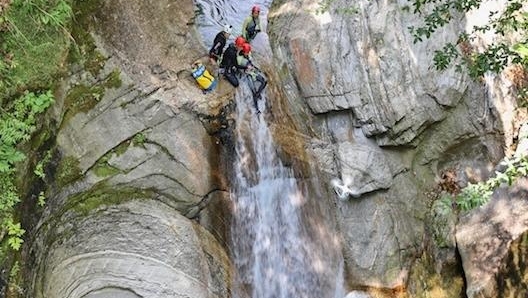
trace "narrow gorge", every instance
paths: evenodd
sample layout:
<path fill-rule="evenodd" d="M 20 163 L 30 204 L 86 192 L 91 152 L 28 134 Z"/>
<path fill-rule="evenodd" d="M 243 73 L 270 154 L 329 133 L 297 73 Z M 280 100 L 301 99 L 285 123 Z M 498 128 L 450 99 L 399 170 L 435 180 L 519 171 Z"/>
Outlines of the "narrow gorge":
<path fill-rule="evenodd" d="M 525 257 L 528 226 L 528 179 L 524 175 L 510 185 L 500 184 L 488 204 L 466 212 L 440 206 L 442 194 L 487 179 L 506 169 L 503 160 L 528 154 L 528 109 L 519 103 L 510 70 L 476 80 L 452 66 L 442 72 L 434 70 L 431 54 L 439 47 L 436 39 L 455 40 L 457 32 L 479 24 L 492 7 L 484 4 L 477 12 L 463 15 L 437 32 L 437 38 L 415 43 L 408 27 L 420 25 L 420 16 L 411 12 L 409 1 L 284 0 L 240 1 L 186 0 L 89 0 L 72 2 L 71 48 L 64 61 L 67 69 L 54 88 L 55 102 L 43 117 L 29 153 L 49 157 L 43 182 L 25 181 L 27 192 L 42 190 L 48 199 L 41 209 L 25 202 L 21 208 L 26 235 L 20 257 L 21 290 L 2 297 L 51 298 L 136 298 L 140 297 L 237 298 L 447 298 L 524 297 L 528 292 Z M 253 5 L 261 5 L 266 30 L 255 38 L 253 58 L 269 79 L 259 114 L 255 113 L 251 96 L 244 80 L 237 89 L 221 78 L 215 91 L 205 94 L 197 88 L 189 70 L 192 62 L 206 54 L 216 33 L 228 22 L 238 30 Z M 471 46 L 475 49 L 488 43 L 493 37 L 484 35 Z"/>

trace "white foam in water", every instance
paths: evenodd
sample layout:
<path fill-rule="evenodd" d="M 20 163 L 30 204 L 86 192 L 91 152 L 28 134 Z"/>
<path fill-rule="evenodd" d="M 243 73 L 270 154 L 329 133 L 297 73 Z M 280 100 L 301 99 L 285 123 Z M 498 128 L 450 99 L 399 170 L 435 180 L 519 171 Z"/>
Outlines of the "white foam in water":
<path fill-rule="evenodd" d="M 346 200 L 351 196 L 357 199 L 360 195 L 359 191 L 355 189 L 350 188 L 349 184 L 341 181 L 340 179 L 335 178 L 331 180 L 331 185 L 333 186 L 334 190 L 338 196 L 341 200 Z"/>
<path fill-rule="evenodd" d="M 231 194 L 235 209 L 232 229 L 233 257 L 238 273 L 234 282 L 233 298 L 245 297 L 241 285 L 250 285 L 252 298 L 312 298 L 339 298 L 344 297 L 342 269 L 342 260 L 329 260 L 328 256 L 332 253 L 323 249 L 323 245 L 315 240 L 309 233 L 302 218 L 301 207 L 308 199 L 299 187 L 291 169 L 284 166 L 277 155 L 275 145 L 266 122 L 264 113 L 257 115 L 254 108 L 250 90 L 242 84 L 237 92 L 236 149 L 238 159 L 235 165 L 235 178 L 233 182 L 234 189 Z M 262 100 L 267 100 L 264 94 Z"/>
<path fill-rule="evenodd" d="M 266 88 L 257 104 L 261 113 L 257 114 L 247 83 L 242 80 L 236 95 L 236 160 L 234 164 L 235 177 L 231 181 L 232 188 L 231 197 L 234 207 L 231 228 L 232 241 L 230 250 L 235 269 L 232 291 L 232 298 L 292 298 L 341 298 L 345 296 L 343 285 L 343 260 L 338 236 L 317 217 L 313 218 L 307 215 L 305 210 L 301 211 L 309 200 L 315 200 L 307 197 L 306 190 L 301 189 L 291 169 L 284 166 L 277 155 L 276 147 L 267 123 Z M 195 0 L 197 7 L 196 25 L 201 33 L 206 47 L 210 47 L 215 36 L 225 23 L 235 26 L 231 39 L 239 35 L 243 20 L 250 14 L 251 8 L 254 4 L 261 6 L 261 17 L 264 31 L 266 27 L 268 8 L 272 0 Z M 261 32 L 252 43 L 257 65 L 271 53 L 266 33 Z"/>

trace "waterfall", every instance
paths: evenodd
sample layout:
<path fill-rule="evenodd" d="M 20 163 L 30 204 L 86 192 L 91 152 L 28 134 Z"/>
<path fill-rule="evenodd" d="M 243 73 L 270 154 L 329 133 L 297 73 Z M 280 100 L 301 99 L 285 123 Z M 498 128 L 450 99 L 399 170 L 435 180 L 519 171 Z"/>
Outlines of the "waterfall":
<path fill-rule="evenodd" d="M 256 113 L 251 93 L 245 80 L 241 80 L 236 92 L 236 127 L 235 131 L 236 149 L 236 159 L 234 163 L 231 196 L 234 208 L 232 216 L 230 250 L 235 271 L 232 289 L 232 298 L 341 298 L 345 296 L 343 282 L 343 258 L 341 254 L 339 237 L 332 226 L 332 214 L 328 214 L 328 200 L 306 179 L 297 179 L 292 169 L 285 166 L 281 161 L 266 118 L 266 91 L 259 102 L 260 115 Z M 261 16 L 264 29 L 266 25 L 267 7 L 271 4 L 271 0 L 229 1 L 196 0 L 197 8 L 197 23 L 207 48 L 211 46 L 214 37 L 221 29 L 223 24 L 227 23 L 239 28 L 244 18 L 249 15 L 252 5 L 261 5 Z M 271 60 L 269 56 L 271 52 L 265 30 L 251 43 L 260 59 Z M 238 34 L 235 29 L 232 39 Z M 315 177 L 315 185 L 319 183 Z"/>
<path fill-rule="evenodd" d="M 265 111 L 261 114 L 256 114 L 249 89 L 243 83 L 237 92 L 236 113 L 236 159 L 234 173 L 233 189 L 231 195 L 234 206 L 232 229 L 232 253 L 237 272 L 233 290 L 234 298 L 248 297 L 257 298 L 297 298 L 308 297 L 319 298 L 344 296 L 341 284 L 342 274 L 342 263 L 334 269 L 335 260 L 329 260 L 328 256 L 335 255 L 335 243 L 319 243 L 324 238 L 331 238 L 324 229 L 318 229 L 322 235 L 315 236 L 311 233 L 318 230 L 310 226 L 304 210 L 307 203 L 307 191 L 300 186 L 292 170 L 284 166 L 277 154 L 276 147 L 265 119 Z M 260 110 L 264 110 L 265 95 L 260 102 Z"/>

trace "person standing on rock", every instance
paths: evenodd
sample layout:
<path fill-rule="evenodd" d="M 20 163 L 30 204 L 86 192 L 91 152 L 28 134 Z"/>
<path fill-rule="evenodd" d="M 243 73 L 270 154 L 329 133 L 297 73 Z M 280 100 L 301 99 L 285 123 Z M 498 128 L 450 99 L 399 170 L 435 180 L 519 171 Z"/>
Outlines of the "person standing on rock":
<path fill-rule="evenodd" d="M 240 36 L 235 39 L 235 42 L 230 44 L 225 51 L 223 57 L 220 64 L 220 68 L 224 68 L 224 77 L 235 87 L 239 87 L 239 82 L 236 74 L 238 66 L 237 59 L 238 54 L 242 47 L 247 41 L 242 37 Z"/>
<path fill-rule="evenodd" d="M 256 5 L 254 6 L 253 6 L 251 11 L 251 15 L 246 18 L 243 23 L 242 28 L 242 37 L 243 37 L 249 42 L 251 42 L 262 29 L 261 22 L 259 17 L 260 13 L 260 7 Z"/>
<path fill-rule="evenodd" d="M 222 59 L 222 55 L 224 51 L 224 48 L 226 44 L 227 40 L 231 34 L 232 30 L 232 26 L 227 24 L 223 26 L 223 30 L 217 34 L 213 42 L 213 45 L 209 52 L 209 56 L 211 61 L 211 63 L 215 64 L 220 60 Z"/>

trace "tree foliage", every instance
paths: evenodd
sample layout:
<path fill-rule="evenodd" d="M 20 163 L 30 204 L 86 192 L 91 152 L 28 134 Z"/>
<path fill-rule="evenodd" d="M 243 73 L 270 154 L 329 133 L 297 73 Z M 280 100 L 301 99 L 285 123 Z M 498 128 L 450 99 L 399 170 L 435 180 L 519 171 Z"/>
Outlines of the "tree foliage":
<path fill-rule="evenodd" d="M 501 171 L 496 171 L 495 176 L 485 181 L 474 184 L 470 183 L 462 189 L 460 193 L 453 195 L 446 194 L 441 198 L 440 203 L 444 212 L 447 213 L 454 207 L 459 210 L 466 211 L 476 208 L 485 204 L 488 202 L 495 189 L 504 185 L 510 186 L 519 178 L 528 176 L 528 156 L 523 155 L 505 159 L 501 164 L 505 168 Z"/>
<path fill-rule="evenodd" d="M 470 76 L 474 78 L 480 77 L 488 71 L 498 73 L 510 65 L 519 64 L 524 67 L 528 66 L 528 13 L 523 5 L 524 0 L 508 0 L 503 11 L 492 11 L 489 15 L 489 22 L 482 26 L 474 26 L 470 32 L 459 32 L 457 40 L 447 43 L 440 49 L 435 51 L 433 60 L 436 70 L 445 70 L 448 66 L 455 64 L 457 70 L 468 70 Z M 422 25 L 418 27 L 411 26 L 409 29 L 416 43 L 433 36 L 437 30 L 450 23 L 454 18 L 478 8 L 486 3 L 481 0 L 413 0 L 413 12 L 419 14 L 425 14 Z M 474 49 L 470 44 L 477 39 L 477 34 L 491 32 L 497 35 L 495 42 L 484 49 Z M 513 42 L 507 37 L 516 36 Z"/>
<path fill-rule="evenodd" d="M 488 72 L 499 73 L 509 67 L 517 70 L 518 82 L 513 82 L 519 95 L 526 98 L 528 91 L 528 3 L 524 0 L 506 0 L 504 8 L 500 11 L 491 11 L 488 16 L 489 20 L 484 25 L 474 26 L 469 32 L 465 31 L 459 33 L 455 41 L 446 43 L 439 49 L 434 52 L 433 61 L 436 69 L 441 71 L 454 64 L 458 71 L 467 71 L 472 78 L 479 78 Z M 443 196 L 439 203 L 444 211 L 448 211 L 455 207 L 459 210 L 466 211 L 483 205 L 488 202 L 494 190 L 501 185 L 511 185 L 517 178 L 528 175 L 528 156 L 522 156 L 504 160 L 505 171 L 496 172 L 494 177 L 482 182 L 474 184 L 468 184 L 460 193 Z M 455 19 L 486 4 L 484 0 L 412 0 L 413 12 L 424 16 L 422 25 L 418 27 L 408 27 L 416 43 L 432 37 L 435 32 Z M 492 43 L 481 49 L 472 46 L 480 34 L 489 34 L 494 34 L 495 38 Z"/>

